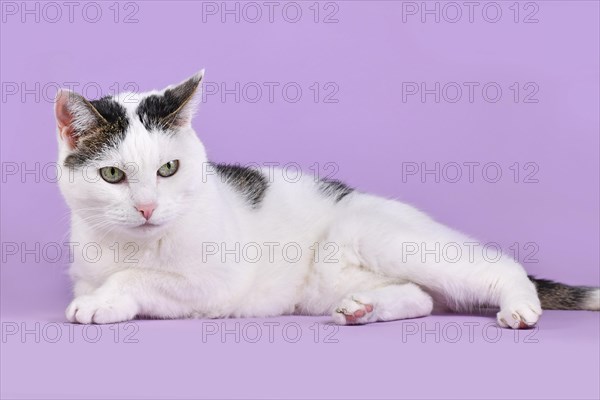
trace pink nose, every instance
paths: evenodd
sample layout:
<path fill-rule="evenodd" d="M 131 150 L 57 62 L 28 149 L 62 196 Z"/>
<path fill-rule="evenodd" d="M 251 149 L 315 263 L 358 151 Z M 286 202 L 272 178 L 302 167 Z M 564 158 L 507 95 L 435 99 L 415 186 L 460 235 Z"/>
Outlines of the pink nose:
<path fill-rule="evenodd" d="M 156 207 L 156 204 L 148 204 L 144 205 L 139 205 L 134 207 L 143 215 L 146 220 L 150 219 Z"/>

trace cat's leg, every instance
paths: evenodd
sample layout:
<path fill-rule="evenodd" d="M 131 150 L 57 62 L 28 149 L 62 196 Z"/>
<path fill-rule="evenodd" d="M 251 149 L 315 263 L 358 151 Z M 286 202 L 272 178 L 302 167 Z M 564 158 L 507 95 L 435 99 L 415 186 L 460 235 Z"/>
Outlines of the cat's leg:
<path fill-rule="evenodd" d="M 433 308 L 433 301 L 431 297 L 415 284 L 408 283 L 387 286 L 367 291 L 359 292 L 350 295 L 343 299 L 335 309 L 332 314 L 334 322 L 339 325 L 358 324 L 363 324 L 380 321 L 387 321 L 420 317 L 429 315 Z"/>
<path fill-rule="evenodd" d="M 454 246 L 455 240 L 444 238 L 431 238 L 426 235 L 420 236 L 416 234 L 418 246 L 422 248 L 415 253 L 416 260 L 401 253 L 402 245 L 411 239 L 397 237 L 391 241 L 392 245 L 384 247 L 378 246 L 362 248 L 364 252 L 376 255 L 372 262 L 364 265 L 371 265 L 375 271 L 392 277 L 397 276 L 416 283 L 441 296 L 450 308 L 459 311 L 468 311 L 483 306 L 500 307 L 496 320 L 501 327 L 509 327 L 514 329 L 531 327 L 535 325 L 542 313 L 541 305 L 535 287 L 520 264 L 503 254 L 499 261 L 491 261 L 478 255 L 466 255 L 467 249 L 463 249 L 465 255 L 460 260 L 451 262 L 442 255 L 428 259 L 438 250 L 430 251 L 438 246 L 439 250 L 448 245 Z M 397 262 L 381 262 L 388 257 L 397 257 Z"/>
<path fill-rule="evenodd" d="M 90 293 L 77 296 L 66 309 L 66 317 L 71 322 L 87 324 L 92 323 L 114 323 L 133 319 L 138 315 L 142 315 L 169 318 L 183 317 L 191 314 L 193 310 L 188 307 L 190 296 L 186 293 L 192 293 L 189 282 L 181 276 L 171 273 L 155 270 L 133 268 L 114 273 L 97 289 Z"/>
<path fill-rule="evenodd" d="M 84 295 L 91 294 L 96 288 L 94 285 L 87 281 L 82 279 L 76 279 L 74 284 L 73 291 L 75 297 L 83 296 Z"/>
<path fill-rule="evenodd" d="M 348 204 L 348 211 L 333 227 L 331 237 L 353 250 L 358 264 L 380 275 L 412 282 L 445 299 L 449 307 L 455 310 L 467 310 L 483 306 L 499 307 L 501 311 L 497 315 L 498 324 L 503 327 L 526 328 L 536 325 L 542 311 L 535 287 L 520 264 L 504 253 L 498 260 L 485 254 L 485 243 L 479 243 L 432 220 L 412 207 L 399 203 L 370 196 L 364 196 L 353 204 Z M 460 247 L 460 256 L 456 257 L 450 252 Z"/>

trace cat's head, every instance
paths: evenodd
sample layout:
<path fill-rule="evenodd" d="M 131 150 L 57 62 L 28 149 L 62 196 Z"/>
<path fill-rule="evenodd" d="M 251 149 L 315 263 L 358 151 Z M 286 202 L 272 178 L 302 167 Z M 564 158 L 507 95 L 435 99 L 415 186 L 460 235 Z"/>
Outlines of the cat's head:
<path fill-rule="evenodd" d="M 203 76 L 203 70 L 186 81 L 163 90 L 139 94 L 126 93 L 91 101 L 71 91 L 61 89 L 56 96 L 55 106 L 59 146 L 59 164 L 65 172 L 60 177 L 61 190 L 71 209 L 87 227 L 106 232 L 122 232 L 134 235 L 149 235 L 158 234 L 189 209 L 201 190 L 203 165 L 207 162 L 205 150 L 190 123 L 196 107 L 199 89 Z"/>

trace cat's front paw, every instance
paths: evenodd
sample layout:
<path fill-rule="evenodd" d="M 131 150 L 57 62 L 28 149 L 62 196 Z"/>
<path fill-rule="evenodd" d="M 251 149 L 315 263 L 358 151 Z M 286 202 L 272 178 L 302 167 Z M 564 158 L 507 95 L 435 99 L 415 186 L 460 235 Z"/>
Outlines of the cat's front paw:
<path fill-rule="evenodd" d="M 130 320 L 134 318 L 138 311 L 138 307 L 134 300 L 127 296 L 106 296 L 95 294 L 76 297 L 66 309 L 66 316 L 69 321 L 74 323 L 89 324 L 103 324 L 120 322 Z"/>
<path fill-rule="evenodd" d="M 497 320 L 499 325 L 504 328 L 521 329 L 533 328 L 537 323 L 542 313 L 542 310 L 539 302 L 526 302 L 502 308 L 497 315 Z"/>

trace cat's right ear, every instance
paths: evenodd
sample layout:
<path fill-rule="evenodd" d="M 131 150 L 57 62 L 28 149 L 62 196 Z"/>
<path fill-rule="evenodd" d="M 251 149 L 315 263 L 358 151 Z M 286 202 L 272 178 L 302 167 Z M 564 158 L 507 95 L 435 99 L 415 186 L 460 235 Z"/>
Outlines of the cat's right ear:
<path fill-rule="evenodd" d="M 90 102 L 80 95 L 67 89 L 59 89 L 55 99 L 55 114 L 59 137 L 70 149 L 74 149 L 77 145 L 79 138 L 94 127 L 106 122 Z"/>

